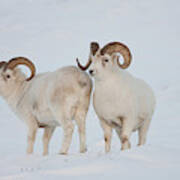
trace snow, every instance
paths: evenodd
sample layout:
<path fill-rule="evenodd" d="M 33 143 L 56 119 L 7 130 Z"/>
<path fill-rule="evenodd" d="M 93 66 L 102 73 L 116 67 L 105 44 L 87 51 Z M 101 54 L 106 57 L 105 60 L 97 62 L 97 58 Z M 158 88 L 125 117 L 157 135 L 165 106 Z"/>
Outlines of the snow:
<path fill-rule="evenodd" d="M 88 151 L 84 154 L 79 154 L 79 143 L 77 129 L 75 132 L 70 150 L 68 156 L 58 155 L 62 139 L 62 129 L 58 127 L 50 143 L 50 156 L 42 157 L 42 144 L 41 140 L 43 131 L 39 130 L 35 146 L 35 154 L 28 157 L 25 153 L 26 143 L 26 126 L 11 111 L 5 102 L 1 98 L 0 103 L 0 120 L 1 124 L 0 129 L 0 180 L 59 179 L 101 179 L 105 180 L 110 178 L 127 180 L 131 178 L 136 179 L 171 179 L 175 180 L 180 178 L 180 174 L 179 170 L 180 166 L 180 140 L 179 142 L 180 132 L 179 110 L 180 104 L 180 85 L 175 82 L 180 82 L 180 76 L 179 72 L 180 66 L 180 53 L 179 49 L 180 45 L 180 26 L 178 22 L 180 15 L 179 7 L 180 3 L 178 0 L 115 0 L 108 1 L 104 0 L 75 0 L 12 0 L 0 0 L 0 56 L 1 60 L 7 60 L 16 56 L 25 56 L 31 58 L 36 65 L 38 72 L 52 71 L 60 67 L 67 65 L 75 65 L 75 58 L 79 57 L 84 64 L 87 59 L 89 51 L 89 43 L 92 41 L 98 41 L 102 46 L 106 43 L 114 40 L 123 42 L 128 45 L 132 52 L 133 56 L 133 62 L 129 70 L 133 74 L 144 79 L 151 85 L 155 92 L 157 97 L 157 108 L 149 131 L 147 144 L 143 147 L 137 147 L 137 133 L 133 134 L 131 140 L 132 144 L 132 148 L 127 151 L 121 152 L 119 140 L 114 132 L 111 152 L 108 154 L 104 154 L 104 149 L 103 134 L 99 124 L 99 121 L 91 105 L 87 118 L 87 137 Z"/>

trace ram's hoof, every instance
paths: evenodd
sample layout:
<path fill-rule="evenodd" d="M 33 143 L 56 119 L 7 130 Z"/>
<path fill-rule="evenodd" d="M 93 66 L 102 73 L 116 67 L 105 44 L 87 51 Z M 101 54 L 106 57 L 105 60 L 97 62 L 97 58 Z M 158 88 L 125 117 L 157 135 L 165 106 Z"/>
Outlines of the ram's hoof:
<path fill-rule="evenodd" d="M 67 155 L 67 153 L 65 152 L 61 152 L 58 154 L 63 155 Z"/>
<path fill-rule="evenodd" d="M 80 150 L 80 153 L 84 153 L 87 152 L 87 148 L 86 148 L 82 150 Z"/>

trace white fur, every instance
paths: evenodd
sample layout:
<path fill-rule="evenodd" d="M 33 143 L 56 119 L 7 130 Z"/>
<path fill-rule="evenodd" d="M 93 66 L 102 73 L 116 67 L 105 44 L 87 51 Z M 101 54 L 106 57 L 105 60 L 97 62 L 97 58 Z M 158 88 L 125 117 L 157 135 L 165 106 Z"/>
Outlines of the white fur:
<path fill-rule="evenodd" d="M 151 88 L 142 80 L 136 78 L 129 73 L 125 70 L 118 68 L 117 61 L 118 57 L 115 55 L 110 56 L 106 54 L 102 56 L 98 50 L 95 56 L 91 55 L 92 63 L 90 67 L 90 71 L 94 71 L 91 73 L 95 80 L 95 88 L 93 98 L 93 102 L 94 108 L 100 120 L 101 125 L 104 131 L 105 145 L 105 151 L 108 152 L 110 151 L 111 138 L 112 134 L 112 128 L 116 128 L 115 129 L 121 141 L 122 146 L 122 150 L 130 148 L 130 144 L 129 139 L 132 132 L 138 130 L 139 134 L 139 145 L 143 145 L 145 142 L 147 133 L 149 126 L 155 107 L 155 97 L 153 92 Z"/>
<path fill-rule="evenodd" d="M 69 148 L 71 142 L 74 125 L 73 119 L 75 119 L 78 126 L 80 139 L 80 152 L 86 152 L 85 124 L 85 120 L 86 116 L 89 106 L 90 96 L 92 85 L 91 81 L 89 77 L 85 72 L 81 72 L 78 68 L 71 66 L 59 69 L 54 72 L 49 72 L 37 75 L 30 81 L 26 81 L 26 76 L 17 67 L 13 70 L 8 69 L 4 72 L 2 66 L 0 69 L 0 95 L 6 100 L 9 105 L 18 116 L 27 124 L 28 128 L 28 142 L 27 153 L 32 153 L 36 134 L 38 128 L 42 126 L 45 128 L 43 137 L 44 155 L 48 154 L 48 145 L 53 132 L 56 127 L 61 125 L 63 129 L 64 135 L 62 147 L 59 153 L 66 154 Z M 8 80 L 7 75 L 11 75 Z"/>

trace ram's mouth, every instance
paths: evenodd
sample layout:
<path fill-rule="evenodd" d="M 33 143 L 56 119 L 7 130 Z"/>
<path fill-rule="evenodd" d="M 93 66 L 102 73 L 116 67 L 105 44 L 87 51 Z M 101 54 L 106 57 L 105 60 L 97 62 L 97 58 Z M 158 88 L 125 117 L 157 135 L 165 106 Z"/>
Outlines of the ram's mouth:
<path fill-rule="evenodd" d="M 90 74 L 90 76 L 94 77 L 96 75 L 94 74 Z"/>

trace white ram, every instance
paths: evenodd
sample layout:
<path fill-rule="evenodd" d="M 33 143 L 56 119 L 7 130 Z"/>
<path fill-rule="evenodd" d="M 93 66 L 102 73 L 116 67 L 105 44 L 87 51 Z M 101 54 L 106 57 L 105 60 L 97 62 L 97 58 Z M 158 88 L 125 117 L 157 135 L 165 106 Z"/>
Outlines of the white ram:
<path fill-rule="evenodd" d="M 90 67 L 89 73 L 94 77 L 95 81 L 95 88 L 93 96 L 93 102 L 94 108 L 100 120 L 101 125 L 104 131 L 105 147 L 105 151 L 109 153 L 111 145 L 112 128 L 116 128 L 115 129 L 120 139 L 122 146 L 122 150 L 130 148 L 130 142 L 129 140 L 132 132 L 138 130 L 139 134 L 139 145 L 143 145 L 145 142 L 147 133 L 152 117 L 155 107 L 155 98 L 154 94 L 152 90 L 143 80 L 135 78 L 131 74 L 124 70 L 130 65 L 132 57 L 129 48 L 125 45 L 121 43 L 117 42 L 113 42 L 105 45 L 101 50 L 98 43 L 92 42 L 90 48 L 90 54 L 88 62 L 86 66 L 82 66 L 77 58 L 77 64 L 83 71 Z M 119 57 L 117 53 L 119 53 L 123 56 L 124 62 L 123 64 L 120 64 Z"/>
<path fill-rule="evenodd" d="M 62 145 L 60 152 L 62 155 L 67 153 L 71 142 L 74 126 L 73 118 L 75 120 L 78 126 L 80 141 L 80 152 L 86 152 L 85 122 L 86 116 L 89 106 L 92 83 L 88 75 L 77 68 L 72 66 L 64 67 L 52 72 L 35 75 L 35 66 L 31 61 L 23 57 L 12 58 L 9 62 L 0 62 L 0 94 L 7 102 L 12 109 L 20 118 L 24 120 L 28 128 L 28 142 L 27 153 L 32 153 L 34 145 L 36 133 L 38 128 L 44 128 L 43 143 L 44 155 L 48 154 L 48 147 L 50 139 L 56 126 L 62 126 L 64 135 Z M 25 65 L 31 69 L 31 75 L 27 80 L 24 73 L 17 67 L 19 65 Z"/>

